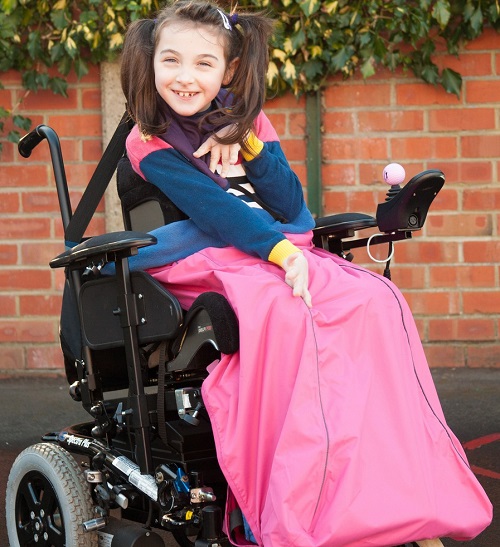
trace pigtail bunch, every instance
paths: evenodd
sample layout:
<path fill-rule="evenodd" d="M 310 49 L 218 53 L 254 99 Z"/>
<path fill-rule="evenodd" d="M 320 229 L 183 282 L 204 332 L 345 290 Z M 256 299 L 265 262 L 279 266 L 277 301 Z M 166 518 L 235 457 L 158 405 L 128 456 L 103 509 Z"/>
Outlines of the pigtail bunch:
<path fill-rule="evenodd" d="M 227 144 L 241 141 L 244 147 L 244 137 L 252 127 L 253 122 L 262 109 L 265 100 L 266 78 L 269 61 L 269 41 L 274 29 L 274 22 L 262 13 L 243 13 L 233 12 L 229 17 L 232 27 L 226 34 L 229 45 L 229 62 L 236 58 L 239 59 L 237 68 L 231 82 L 228 87 L 232 95 L 232 104 L 230 109 L 214 124 L 227 125 L 228 122 L 235 125 L 235 130 L 224 139 L 220 139 L 220 142 Z"/>
<path fill-rule="evenodd" d="M 153 61 L 155 45 L 154 39 L 156 22 L 151 19 L 141 19 L 131 23 L 128 29 L 122 54 L 121 71 L 121 84 L 127 105 L 127 111 L 133 121 L 137 123 L 143 135 L 151 135 L 161 133 L 161 124 L 159 123 Z"/>

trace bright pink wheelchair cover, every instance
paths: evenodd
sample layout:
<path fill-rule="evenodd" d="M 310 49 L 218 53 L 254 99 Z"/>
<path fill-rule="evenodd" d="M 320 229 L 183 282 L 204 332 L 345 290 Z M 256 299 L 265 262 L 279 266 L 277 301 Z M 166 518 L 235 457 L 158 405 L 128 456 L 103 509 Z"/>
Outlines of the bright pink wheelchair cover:
<path fill-rule="evenodd" d="M 446 424 L 414 321 L 403 297 L 389 280 L 310 245 L 310 234 L 289 237 L 303 249 L 310 265 L 310 285 L 314 307 L 310 311 L 300 298 L 293 297 L 280 268 L 231 248 L 204 250 L 177 263 L 150 271 L 188 307 L 199 293 L 213 290 L 226 296 L 240 320 L 241 352 L 223 356 L 203 384 L 203 396 L 213 425 L 218 457 L 232 495 L 247 519 L 259 544 L 268 547 L 386 547 L 420 539 L 449 536 L 458 539 L 470 539 L 482 531 L 492 520 L 492 505 L 469 467 L 462 447 Z"/>

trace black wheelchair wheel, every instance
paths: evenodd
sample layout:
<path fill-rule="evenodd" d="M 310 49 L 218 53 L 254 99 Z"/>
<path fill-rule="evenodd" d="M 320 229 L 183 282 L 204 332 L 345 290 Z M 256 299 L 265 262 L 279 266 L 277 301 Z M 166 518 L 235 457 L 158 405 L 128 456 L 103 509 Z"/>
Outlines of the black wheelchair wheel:
<path fill-rule="evenodd" d="M 98 547 L 98 537 L 96 532 L 84 533 L 82 523 L 93 518 L 92 503 L 89 488 L 82 471 L 70 453 L 57 445 L 46 443 L 39 443 L 29 447 L 19 454 L 11 469 L 7 483 L 6 510 L 7 531 L 11 547 L 24 547 L 30 545 L 49 547 Z"/>

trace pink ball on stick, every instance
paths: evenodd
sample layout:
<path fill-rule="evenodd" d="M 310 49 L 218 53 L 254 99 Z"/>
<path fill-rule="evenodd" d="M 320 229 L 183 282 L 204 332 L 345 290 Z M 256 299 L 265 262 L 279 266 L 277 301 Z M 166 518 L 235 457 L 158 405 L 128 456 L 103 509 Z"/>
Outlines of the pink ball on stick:
<path fill-rule="evenodd" d="M 386 166 L 383 171 L 383 178 L 386 183 L 392 186 L 401 184 L 405 179 L 406 174 L 403 166 L 397 163 L 391 163 Z"/>

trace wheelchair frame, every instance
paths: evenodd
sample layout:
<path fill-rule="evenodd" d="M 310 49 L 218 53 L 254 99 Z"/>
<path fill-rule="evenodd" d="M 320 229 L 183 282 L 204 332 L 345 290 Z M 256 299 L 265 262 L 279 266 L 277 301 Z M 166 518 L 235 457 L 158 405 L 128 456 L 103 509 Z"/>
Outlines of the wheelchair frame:
<path fill-rule="evenodd" d="M 187 317 L 175 297 L 145 273 L 129 272 L 128 259 L 142 247 L 155 244 L 155 237 L 141 231 L 126 230 L 92 237 L 65 251 L 50 262 L 50 268 L 65 268 L 78 307 L 82 332 L 82 356 L 73 363 L 77 378 L 70 387 L 70 396 L 81 403 L 92 419 L 43 436 L 41 442 L 23 451 L 14 464 L 9 479 L 7 499 L 7 527 L 12 547 L 28 545 L 139 547 L 146 544 L 151 547 L 164 545 L 163 538 L 153 530 L 168 530 L 183 547 L 230 546 L 230 539 L 221 531 L 225 482 L 217 463 L 209 419 L 203 407 L 201 385 L 206 375 L 206 366 L 222 352 L 227 353 L 237 350 L 237 342 L 223 341 L 209 305 L 205 301 Z M 318 219 L 314 231 L 314 244 L 350 260 L 350 250 L 367 245 L 369 238 L 355 237 L 359 230 L 378 227 L 381 233 L 373 244 L 409 239 L 414 231 L 422 228 L 430 205 L 444 183 L 443 172 L 431 169 L 414 177 L 401 189 L 391 189 L 385 202 L 378 206 L 376 217 L 355 213 L 340 214 Z M 63 225 L 66 229 L 73 215 L 58 136 L 49 126 L 40 125 L 19 142 L 19 152 L 26 157 L 45 138 L 49 144 Z M 117 354 L 110 365 L 120 364 L 121 371 L 112 371 L 114 376 L 125 375 L 126 381 L 118 384 L 106 377 L 95 358 L 102 349 Z M 94 276 L 101 264 L 115 263 L 116 274 L 111 277 Z M 151 370 L 146 363 L 152 347 L 160 352 L 160 367 Z M 225 309 L 223 323 L 232 322 L 231 310 Z M 83 457 L 84 473 L 72 456 Z M 72 484 L 66 490 L 62 483 L 69 477 Z M 117 388 L 129 390 L 125 396 Z M 201 323 L 210 329 L 198 328 Z"/>

